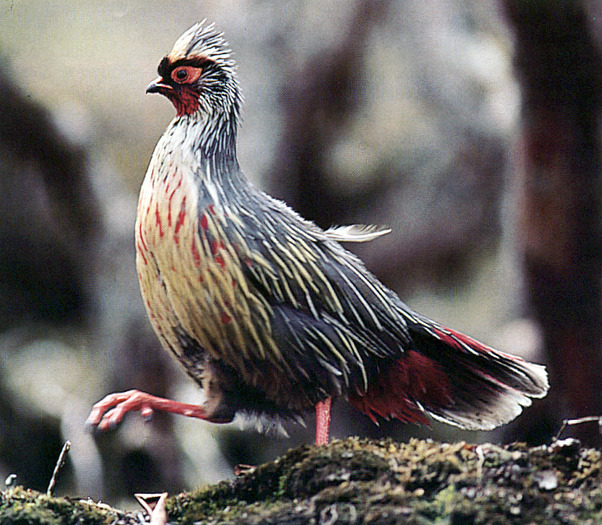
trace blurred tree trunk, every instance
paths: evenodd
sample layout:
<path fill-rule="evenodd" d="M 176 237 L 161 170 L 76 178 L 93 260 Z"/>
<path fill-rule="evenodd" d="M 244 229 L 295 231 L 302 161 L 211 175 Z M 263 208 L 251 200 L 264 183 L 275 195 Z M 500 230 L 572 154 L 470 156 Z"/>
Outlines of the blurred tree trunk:
<path fill-rule="evenodd" d="M 601 161 L 599 129 L 601 81 L 601 60 L 583 3 L 574 1 L 547 2 L 543 1 L 505 0 L 504 7 L 516 34 L 515 65 L 520 82 L 523 100 L 522 127 L 517 164 L 520 189 L 519 201 L 518 240 L 523 257 L 526 290 L 530 309 L 541 327 L 551 375 L 550 407 L 553 417 L 573 417 L 602 414 L 602 376 L 600 307 L 601 303 L 600 188 Z M 589 444 L 599 443 L 600 437 L 594 425 L 575 428 L 574 434 Z"/>

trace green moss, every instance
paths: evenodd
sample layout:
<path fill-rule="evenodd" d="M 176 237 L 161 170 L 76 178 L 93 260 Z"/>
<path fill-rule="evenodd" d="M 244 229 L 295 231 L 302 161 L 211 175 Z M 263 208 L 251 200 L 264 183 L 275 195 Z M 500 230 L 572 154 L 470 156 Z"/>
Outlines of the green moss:
<path fill-rule="evenodd" d="M 170 508 L 170 519 L 177 522 L 192 523 L 305 523 L 313 520 L 338 522 L 439 524 L 468 523 L 480 524 L 559 523 L 602 523 L 601 460 L 599 451 L 582 449 L 574 443 L 531 449 L 520 443 L 504 447 L 488 444 L 479 446 L 464 443 L 442 444 L 420 439 L 401 444 L 388 440 L 376 442 L 351 438 L 321 448 L 306 446 L 291 451 L 274 462 L 260 467 L 227 484 L 218 497 L 210 492 L 198 492 L 190 498 L 211 494 L 212 502 L 224 497 L 224 507 L 200 506 L 201 512 L 187 515 Z"/>
<path fill-rule="evenodd" d="M 402 444 L 389 440 L 373 441 L 351 438 L 333 442 L 325 447 L 303 446 L 292 450 L 272 462 L 258 467 L 234 479 L 168 498 L 167 509 L 170 523 L 297 524 L 313 522 L 383 524 L 404 523 L 418 525 L 491 524 L 580 524 L 593 525 L 602 523 L 602 460 L 600 451 L 581 448 L 577 442 L 568 440 L 545 447 L 531 448 L 519 443 L 502 447 L 490 444 L 478 445 L 463 443 L 442 444 L 426 440 L 415 440 Z M 84 502 L 47 496 L 17 488 L 0 494 L 0 524 L 120 524 L 138 523 L 136 516 Z"/>
<path fill-rule="evenodd" d="M 123 524 L 130 523 L 121 512 L 106 506 L 100 506 L 91 502 L 79 501 L 53 497 L 30 490 L 26 490 L 20 487 L 16 487 L 0 493 L 0 525 L 104 525 L 113 523 L 120 518 L 124 518 Z"/>

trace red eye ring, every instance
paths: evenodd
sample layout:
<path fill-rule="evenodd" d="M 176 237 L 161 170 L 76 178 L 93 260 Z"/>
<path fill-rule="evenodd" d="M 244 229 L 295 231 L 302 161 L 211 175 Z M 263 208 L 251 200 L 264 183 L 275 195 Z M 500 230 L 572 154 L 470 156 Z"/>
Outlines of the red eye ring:
<path fill-rule="evenodd" d="M 188 84 L 196 81 L 200 77 L 202 70 L 199 68 L 191 66 L 177 66 L 171 73 L 171 77 L 173 81 L 179 84 Z"/>

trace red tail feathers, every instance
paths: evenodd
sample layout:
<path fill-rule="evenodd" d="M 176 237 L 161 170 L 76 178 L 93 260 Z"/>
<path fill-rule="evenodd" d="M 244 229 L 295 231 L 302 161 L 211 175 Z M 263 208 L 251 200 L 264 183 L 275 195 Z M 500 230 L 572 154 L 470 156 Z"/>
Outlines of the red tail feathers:
<path fill-rule="evenodd" d="M 394 417 L 404 421 L 426 423 L 426 414 L 447 423 L 470 429 L 492 429 L 515 418 L 521 412 L 523 407 L 531 404 L 531 397 L 543 397 L 548 391 L 547 375 L 543 366 L 529 363 L 516 356 L 499 352 L 467 336 L 426 320 L 409 327 L 414 349 L 407 351 L 398 360 L 390 362 L 388 369 L 381 370 L 365 393 L 355 392 L 349 394 L 350 403 L 376 421 L 376 416 L 387 418 Z"/>
<path fill-rule="evenodd" d="M 439 365 L 427 357 L 415 351 L 407 351 L 402 358 L 394 362 L 387 370 L 383 370 L 375 383 L 370 385 L 367 391 L 362 394 L 357 393 L 349 395 L 349 402 L 358 409 L 366 414 L 376 423 L 376 415 L 387 419 L 393 417 L 408 422 L 429 423 L 420 405 L 433 406 L 446 406 L 452 404 L 448 379 Z"/>

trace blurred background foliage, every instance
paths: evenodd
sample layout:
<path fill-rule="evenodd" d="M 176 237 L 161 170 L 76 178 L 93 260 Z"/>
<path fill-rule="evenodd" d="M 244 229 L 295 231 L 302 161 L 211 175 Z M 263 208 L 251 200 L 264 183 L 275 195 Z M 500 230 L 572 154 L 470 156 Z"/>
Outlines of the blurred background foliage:
<path fill-rule="evenodd" d="M 109 391 L 137 388 L 195 403 L 203 396 L 159 347 L 145 316 L 135 275 L 133 233 L 137 192 L 155 143 L 173 116 L 173 107 L 162 98 L 143 95 L 159 61 L 182 32 L 199 19 L 215 20 L 233 47 L 246 102 L 239 140 L 240 163 L 251 180 L 322 226 L 351 223 L 389 225 L 394 232 L 382 239 L 353 248 L 377 276 L 420 312 L 506 351 L 549 364 L 553 391 L 515 423 L 493 433 L 466 433 L 437 424 L 428 429 L 389 421 L 377 426 L 342 403 L 335 407 L 333 437 L 355 434 L 405 439 L 414 435 L 443 439 L 548 441 L 562 418 L 602 414 L 600 339 L 600 63 L 602 11 L 598 2 L 495 0 L 362 1 L 308 0 L 48 1 L 2 0 L 0 7 L 0 475 L 16 474 L 23 485 L 44 490 L 64 439 L 72 440 L 68 472 L 60 479 L 62 492 L 117 501 L 137 492 L 176 490 L 231 476 L 234 463 L 259 463 L 313 437 L 313 416 L 306 427 L 284 425 L 291 438 L 242 430 L 238 424 L 219 426 L 158 415 L 149 423 L 131 415 L 118 430 L 96 437 L 82 427 L 91 405 Z M 594 424 L 570 430 L 588 444 L 601 444 Z"/>

